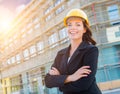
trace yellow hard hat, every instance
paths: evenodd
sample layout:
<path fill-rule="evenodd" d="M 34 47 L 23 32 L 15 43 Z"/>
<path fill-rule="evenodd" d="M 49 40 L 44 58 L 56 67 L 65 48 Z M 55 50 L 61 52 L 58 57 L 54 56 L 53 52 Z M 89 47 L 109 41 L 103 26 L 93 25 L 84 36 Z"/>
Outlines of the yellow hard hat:
<path fill-rule="evenodd" d="M 64 25 L 67 26 L 67 19 L 70 17 L 79 17 L 85 19 L 88 25 L 89 25 L 89 23 L 88 18 L 86 14 L 83 10 L 79 9 L 73 9 L 71 10 L 67 13 L 67 14 L 64 19 Z"/>

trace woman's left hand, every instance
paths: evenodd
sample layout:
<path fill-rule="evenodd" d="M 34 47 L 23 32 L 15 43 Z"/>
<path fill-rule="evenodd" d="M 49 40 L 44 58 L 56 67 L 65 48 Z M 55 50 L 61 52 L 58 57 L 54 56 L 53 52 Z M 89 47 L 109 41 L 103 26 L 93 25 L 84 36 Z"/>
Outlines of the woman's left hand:
<path fill-rule="evenodd" d="M 53 67 L 49 70 L 49 74 L 52 75 L 60 75 L 60 72 L 58 71 L 59 70 L 54 67 Z"/>

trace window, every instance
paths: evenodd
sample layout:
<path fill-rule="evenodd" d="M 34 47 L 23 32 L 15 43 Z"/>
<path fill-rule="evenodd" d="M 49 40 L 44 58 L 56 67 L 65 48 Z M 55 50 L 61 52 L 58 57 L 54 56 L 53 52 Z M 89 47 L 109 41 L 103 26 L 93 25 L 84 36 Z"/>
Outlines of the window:
<path fill-rule="evenodd" d="M 38 24 L 40 23 L 36 24 L 34 28 L 36 29 L 40 28 L 40 24 Z"/>
<path fill-rule="evenodd" d="M 68 34 L 66 30 L 66 28 L 64 28 L 59 31 L 60 39 L 62 39 L 68 36 Z"/>
<path fill-rule="evenodd" d="M 22 38 L 25 38 L 26 36 L 26 34 L 24 34 L 23 33 Z"/>
<path fill-rule="evenodd" d="M 68 3 L 68 5 L 71 5 L 72 4 L 74 0 L 69 0 Z"/>
<path fill-rule="evenodd" d="M 35 18 L 33 21 L 34 25 L 35 24 L 39 22 L 39 18 Z"/>
<path fill-rule="evenodd" d="M 29 53 L 28 49 L 27 49 L 23 51 L 23 55 L 25 59 L 25 60 L 29 59 Z"/>
<path fill-rule="evenodd" d="M 32 25 L 32 23 L 28 23 L 27 28 L 30 28 Z"/>
<path fill-rule="evenodd" d="M 41 41 L 37 43 L 37 47 L 38 53 L 43 53 L 44 51 L 43 52 L 44 45 L 42 41 Z"/>
<path fill-rule="evenodd" d="M 53 6 L 52 5 L 46 9 L 44 13 L 44 14 L 48 16 L 45 18 L 45 20 L 46 22 L 52 18 L 52 14 L 50 12 L 52 10 Z M 46 14 L 50 13 L 49 15 Z"/>
<path fill-rule="evenodd" d="M 108 15 L 110 20 L 115 20 L 119 19 L 120 15 L 119 17 L 119 13 L 118 6 L 116 5 L 110 5 L 112 6 L 108 6 Z M 116 22 L 112 22 L 112 24 L 118 23 L 118 21 Z"/>
<path fill-rule="evenodd" d="M 9 58 L 7 61 L 7 64 L 11 64 L 11 62 Z"/>
<path fill-rule="evenodd" d="M 57 14 L 61 13 L 64 9 L 64 5 L 63 5 L 56 10 L 56 14 Z"/>
<path fill-rule="evenodd" d="M 29 29 L 29 31 L 27 33 L 29 34 L 33 32 L 33 29 Z"/>
<path fill-rule="evenodd" d="M 63 0 L 56 0 L 54 5 L 56 6 L 60 4 Z"/>
<path fill-rule="evenodd" d="M 69 40 L 64 38 L 68 37 L 68 34 L 66 28 L 64 28 L 59 31 L 60 40 L 65 39 L 64 40 L 60 42 L 63 43 L 67 41 L 67 40 Z"/>
<path fill-rule="evenodd" d="M 42 41 L 41 41 L 37 43 L 37 49 L 39 53 L 43 53 L 43 51 L 44 45 Z"/>
<path fill-rule="evenodd" d="M 15 58 L 14 55 L 11 59 L 11 63 L 15 63 Z"/>
<path fill-rule="evenodd" d="M 17 53 L 16 58 L 17 63 L 20 63 L 20 58 L 21 60 L 20 54 L 18 54 Z"/>
<path fill-rule="evenodd" d="M 52 10 L 53 6 L 52 5 L 46 9 L 44 13 L 46 15 L 47 14 Z"/>
<path fill-rule="evenodd" d="M 120 37 L 120 32 L 115 32 L 115 36 L 118 37 Z"/>
<path fill-rule="evenodd" d="M 51 19 L 53 15 L 51 14 L 49 14 L 46 18 L 45 20 L 46 22 L 50 20 Z"/>
<path fill-rule="evenodd" d="M 36 53 L 36 49 L 35 45 L 34 45 L 30 47 L 30 51 L 31 57 L 33 57 L 37 54 L 34 53 Z"/>
<path fill-rule="evenodd" d="M 52 48 L 56 46 L 58 45 L 56 44 L 55 44 L 58 40 L 56 33 L 55 33 L 50 36 L 49 37 L 49 44 L 53 46 L 50 47 Z M 55 45 L 52 45 L 53 44 Z"/>
<path fill-rule="evenodd" d="M 11 92 L 14 93 L 20 91 L 22 88 L 22 80 L 21 75 L 18 75 L 18 76 L 10 78 L 11 86 Z"/>

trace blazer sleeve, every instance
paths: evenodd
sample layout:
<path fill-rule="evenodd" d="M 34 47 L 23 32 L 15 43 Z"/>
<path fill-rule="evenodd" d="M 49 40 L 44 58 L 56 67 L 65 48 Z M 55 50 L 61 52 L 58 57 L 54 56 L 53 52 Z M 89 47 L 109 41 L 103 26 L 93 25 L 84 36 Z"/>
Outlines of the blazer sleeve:
<path fill-rule="evenodd" d="M 97 69 L 98 55 L 98 48 L 96 47 L 92 47 L 92 49 L 91 47 L 85 55 L 83 62 L 83 66 L 87 66 L 85 65 L 90 66 L 90 68 L 92 72 L 86 77 L 84 77 L 74 82 L 69 83 L 65 84 L 63 85 L 65 86 L 60 87 L 60 91 L 61 90 L 65 92 L 69 91 L 74 92 L 78 92 L 89 89 L 89 88 L 95 80 L 95 76 Z"/>
<path fill-rule="evenodd" d="M 59 87 L 64 85 L 64 80 L 66 79 L 67 75 L 50 75 L 48 72 L 45 77 L 45 83 L 46 87 L 50 88 L 55 87 Z M 58 68 L 59 64 L 61 57 L 61 53 L 60 55 L 58 51 L 57 57 L 56 55 L 53 65 L 51 66 L 54 67 L 58 69 L 57 66 Z"/>

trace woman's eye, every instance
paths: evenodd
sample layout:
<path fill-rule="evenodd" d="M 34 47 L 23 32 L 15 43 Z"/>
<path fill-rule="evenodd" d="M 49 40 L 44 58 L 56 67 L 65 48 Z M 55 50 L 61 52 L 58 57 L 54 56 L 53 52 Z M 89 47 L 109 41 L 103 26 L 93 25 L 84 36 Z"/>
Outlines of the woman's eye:
<path fill-rule="evenodd" d="M 68 24 L 68 26 L 73 26 L 70 24 Z"/>
<path fill-rule="evenodd" d="M 80 24 L 76 24 L 76 26 L 82 26 Z"/>

